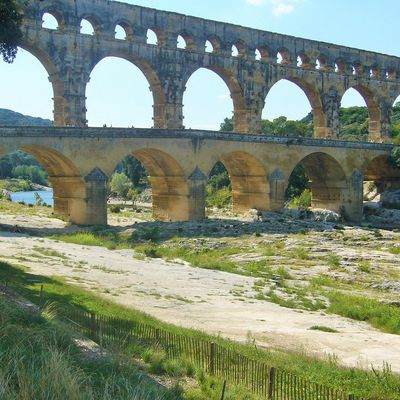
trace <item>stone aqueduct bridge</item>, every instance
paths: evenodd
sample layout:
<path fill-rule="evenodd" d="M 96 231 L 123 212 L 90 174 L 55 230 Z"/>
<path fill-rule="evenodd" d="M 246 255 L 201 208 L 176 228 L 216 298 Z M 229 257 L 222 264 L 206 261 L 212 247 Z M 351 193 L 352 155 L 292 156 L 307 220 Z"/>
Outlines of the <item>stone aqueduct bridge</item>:
<path fill-rule="evenodd" d="M 267 137 L 263 135 L 235 134 L 185 130 L 51 127 L 0 127 L 0 156 L 19 149 L 35 156 L 47 170 L 54 189 L 55 212 L 73 222 L 81 224 L 103 224 L 107 222 L 106 183 L 116 166 L 124 156 L 131 154 L 141 161 L 149 174 L 153 192 L 153 211 L 156 218 L 164 220 L 194 220 L 205 218 L 205 188 L 208 175 L 217 161 L 221 160 L 229 172 L 232 183 L 234 208 L 239 212 L 255 208 L 261 210 L 278 210 L 284 206 L 284 194 L 290 174 L 298 163 L 303 164 L 310 179 L 314 206 L 338 211 L 343 207 L 349 217 L 354 220 L 360 220 L 362 213 L 363 179 L 377 181 L 386 186 L 392 186 L 400 184 L 400 170 L 393 170 L 385 163 L 392 146 L 387 144 L 347 142 L 317 139 Z"/>
<path fill-rule="evenodd" d="M 73 222 L 83 224 L 107 223 L 106 182 L 116 166 L 125 155 L 132 154 L 142 162 L 149 173 L 153 191 L 153 207 L 156 218 L 175 220 L 200 219 L 204 217 L 206 177 L 218 159 L 225 164 L 232 180 L 234 207 L 239 211 L 255 208 L 262 210 L 274 210 L 282 207 L 289 176 L 299 162 L 305 167 L 311 182 L 314 206 L 337 210 L 343 207 L 351 219 L 359 220 L 362 212 L 362 183 L 364 179 L 378 181 L 382 187 L 399 185 L 400 173 L 389 168 L 385 161 L 392 147 L 387 144 L 337 142 L 341 96 L 352 86 L 363 96 L 368 106 L 370 140 L 384 143 L 390 134 L 389 129 L 391 105 L 400 93 L 400 58 L 273 33 L 105 0 L 31 0 L 28 7 L 19 0 L 24 14 L 23 37 L 20 46 L 36 56 L 48 72 L 54 95 L 54 128 L 19 127 L 15 128 L 0 127 L 0 155 L 19 149 L 34 155 L 47 170 L 54 189 L 55 212 Z M 85 94 L 92 69 L 104 58 L 109 56 L 124 58 L 139 67 L 148 80 L 154 101 L 154 129 L 87 128 Z M 222 78 L 230 90 L 234 106 L 234 134 L 184 130 L 182 104 L 186 82 L 198 68 L 209 68 Z M 308 97 L 314 114 L 315 139 L 272 138 L 259 135 L 263 107 L 269 90 L 279 79 L 287 79 L 298 85 Z M 58 30 L 42 29 L 43 13 L 51 13 L 58 22 Z M 94 35 L 80 34 L 81 19 L 89 21 L 94 29 Z M 149 28 L 157 34 L 157 45 L 148 44 L 145 37 Z M 126 40 L 115 39 L 115 28 L 119 24 L 126 32 Z M 177 49 L 177 39 L 179 35 L 185 39 L 186 49 Z M 213 52 L 205 52 L 205 41 L 212 43 Z M 232 46 L 236 47 L 238 54 L 232 55 Z"/>

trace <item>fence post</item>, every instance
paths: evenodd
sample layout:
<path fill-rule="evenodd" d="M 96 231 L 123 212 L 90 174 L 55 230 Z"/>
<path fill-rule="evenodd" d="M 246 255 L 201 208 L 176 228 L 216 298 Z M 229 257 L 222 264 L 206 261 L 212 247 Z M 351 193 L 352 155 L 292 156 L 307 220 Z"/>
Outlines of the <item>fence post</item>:
<path fill-rule="evenodd" d="M 221 400 L 224 400 L 225 397 L 225 393 L 227 382 L 228 381 L 224 380 L 223 388 L 222 391 Z"/>
<path fill-rule="evenodd" d="M 91 313 L 90 314 L 90 331 L 91 339 L 94 340 L 95 340 L 96 336 L 96 316 L 93 312 Z"/>
<path fill-rule="evenodd" d="M 210 352 L 209 367 L 209 371 L 210 375 L 215 375 L 215 348 L 216 344 L 213 342 L 211 342 L 210 345 Z"/>
<path fill-rule="evenodd" d="M 160 329 L 158 328 L 156 328 L 155 333 L 156 340 L 159 344 L 160 338 Z"/>
<path fill-rule="evenodd" d="M 40 288 L 40 298 L 39 305 L 40 303 L 40 308 L 44 308 L 43 307 L 43 283 Z"/>
<path fill-rule="evenodd" d="M 274 389 L 275 381 L 276 371 L 274 367 L 271 367 L 269 371 L 269 376 L 268 395 L 268 400 L 273 400 L 274 396 Z"/>

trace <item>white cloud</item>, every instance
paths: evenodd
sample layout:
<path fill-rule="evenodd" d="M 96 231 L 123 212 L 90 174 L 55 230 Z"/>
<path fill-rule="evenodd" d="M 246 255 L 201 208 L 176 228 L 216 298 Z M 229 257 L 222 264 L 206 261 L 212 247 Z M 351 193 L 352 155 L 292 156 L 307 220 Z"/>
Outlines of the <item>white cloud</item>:
<path fill-rule="evenodd" d="M 253 6 L 261 6 L 265 5 L 270 6 L 274 15 L 279 16 L 292 13 L 295 9 L 295 5 L 300 1 L 298 0 L 245 0 L 247 4 L 249 4 Z"/>
<path fill-rule="evenodd" d="M 284 3 L 280 3 L 273 7 L 273 14 L 277 16 L 283 15 L 285 14 L 289 14 L 293 12 L 295 7 L 294 6 L 293 4 Z"/>

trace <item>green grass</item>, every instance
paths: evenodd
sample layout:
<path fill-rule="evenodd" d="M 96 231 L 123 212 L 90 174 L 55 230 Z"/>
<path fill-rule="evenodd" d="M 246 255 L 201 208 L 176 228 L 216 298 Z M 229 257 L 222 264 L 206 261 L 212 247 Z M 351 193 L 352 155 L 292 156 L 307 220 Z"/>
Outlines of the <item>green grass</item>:
<path fill-rule="evenodd" d="M 140 312 L 116 304 L 86 290 L 65 283 L 62 279 L 44 277 L 27 273 L 24 268 L 0 262 L 0 281 L 8 281 L 9 286 L 15 289 L 25 297 L 37 303 L 40 303 L 40 286 L 44 284 L 44 300 L 62 305 L 66 310 L 78 307 L 89 312 L 94 312 L 110 316 L 118 315 L 119 318 L 146 323 L 169 331 L 186 335 L 190 337 L 212 340 L 242 354 L 286 370 L 310 380 L 329 385 L 342 389 L 349 389 L 356 395 L 365 397 L 370 396 L 374 399 L 385 398 L 385 400 L 396 400 L 400 391 L 400 377 L 390 374 L 377 377 L 374 373 L 363 371 L 357 369 L 340 367 L 331 361 L 325 362 L 300 353 L 286 353 L 278 351 L 262 351 L 254 346 L 238 344 L 218 337 L 212 337 L 202 332 L 191 330 L 169 325 Z M 204 386 L 209 385 L 209 381 L 205 380 Z"/>
<path fill-rule="evenodd" d="M 341 258 L 337 255 L 333 253 L 328 253 L 324 258 L 330 269 L 332 269 L 332 270 L 340 268 L 341 262 Z"/>
<path fill-rule="evenodd" d="M 329 333 L 336 333 L 340 332 L 335 329 L 329 327 L 318 325 L 316 325 L 311 327 L 310 326 L 309 330 L 315 330 L 324 332 Z"/>
<path fill-rule="evenodd" d="M 355 320 L 368 322 L 374 327 L 389 333 L 400 334 L 400 308 L 389 304 L 381 303 L 372 297 L 351 295 L 336 291 L 326 292 L 326 296 L 329 298 L 330 304 L 327 311 L 339 315 L 350 318 Z"/>
<path fill-rule="evenodd" d="M 29 313 L 20 309 L 0 295 L 0 399 L 5 400 L 23 399 L 28 400 L 65 400 L 124 400 L 129 398 L 140 400 L 173 400 L 184 399 L 177 390 L 167 390 L 146 377 L 136 366 L 117 356 L 92 359 L 82 357 L 80 351 L 73 341 L 70 333 L 64 328 L 38 314 Z"/>

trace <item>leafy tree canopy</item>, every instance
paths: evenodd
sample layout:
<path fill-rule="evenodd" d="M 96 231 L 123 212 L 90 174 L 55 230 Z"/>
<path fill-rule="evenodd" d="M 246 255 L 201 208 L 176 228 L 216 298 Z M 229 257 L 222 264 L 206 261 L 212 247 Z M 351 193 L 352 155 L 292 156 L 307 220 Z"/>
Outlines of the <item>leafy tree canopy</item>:
<path fill-rule="evenodd" d="M 19 11 L 19 8 L 15 0 L 0 0 L 0 54 L 5 62 L 12 63 L 16 56 L 18 50 L 17 45 L 22 35 L 21 30 L 21 25 L 22 17 Z"/>

